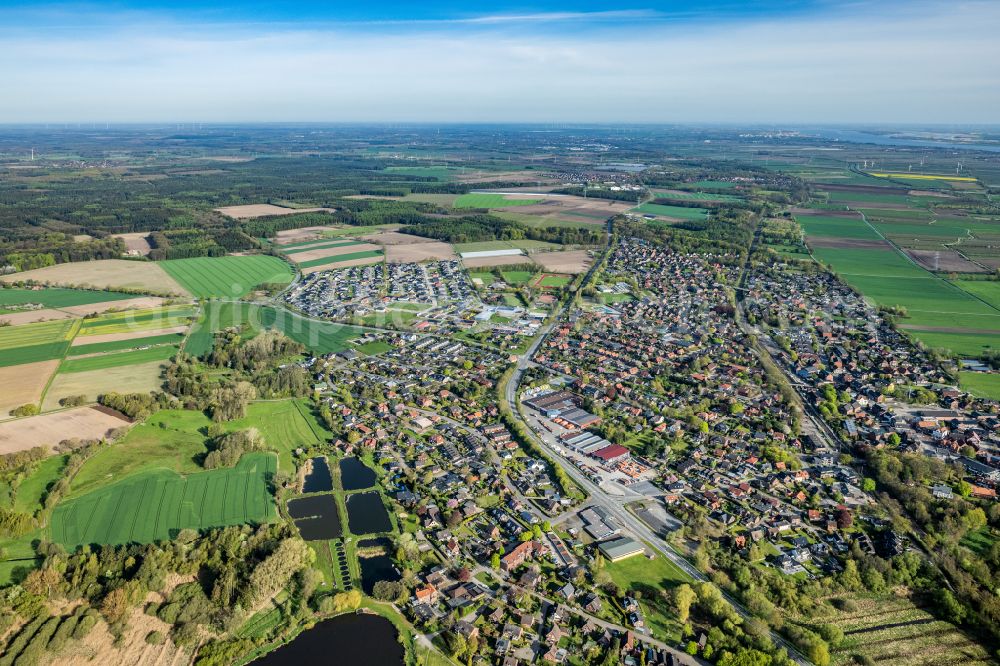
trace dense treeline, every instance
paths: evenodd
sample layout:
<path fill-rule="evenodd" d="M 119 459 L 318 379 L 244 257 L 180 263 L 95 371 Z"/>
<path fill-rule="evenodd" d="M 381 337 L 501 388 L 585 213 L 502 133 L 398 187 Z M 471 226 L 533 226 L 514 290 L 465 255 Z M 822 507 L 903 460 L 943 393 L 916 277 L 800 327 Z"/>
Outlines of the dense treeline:
<path fill-rule="evenodd" d="M 180 353 L 167 368 L 165 374 L 165 389 L 173 395 L 177 396 L 186 408 L 206 411 L 215 421 L 225 421 L 242 418 L 249 403 L 258 397 L 277 398 L 307 396 L 311 390 L 310 376 L 302 367 L 285 362 L 301 355 L 306 348 L 276 331 L 265 331 L 250 339 L 243 339 L 240 331 L 233 329 L 217 334 L 214 345 L 203 362 Z M 231 371 L 223 374 L 213 371 L 220 369 Z"/>
<path fill-rule="evenodd" d="M 134 421 L 139 421 L 143 420 L 160 409 L 174 406 L 172 398 L 162 393 L 138 393 L 122 394 L 111 392 L 99 396 L 97 400 L 100 404 L 120 412 Z"/>
<path fill-rule="evenodd" d="M 656 225 L 621 217 L 615 218 L 615 232 L 623 235 L 627 235 L 668 247 L 676 252 L 727 253 L 743 256 L 751 245 L 756 223 L 756 216 L 752 211 L 726 207 L 715 210 L 708 220 L 688 220 L 675 223 L 669 226 Z"/>
<path fill-rule="evenodd" d="M 227 229 L 216 232 L 208 232 L 202 229 L 185 229 L 181 230 L 155 231 L 149 235 L 148 240 L 152 249 L 148 255 L 151 260 L 178 259 L 196 257 L 205 257 L 224 256 L 232 252 L 252 250 L 259 248 L 259 243 L 239 229 Z"/>

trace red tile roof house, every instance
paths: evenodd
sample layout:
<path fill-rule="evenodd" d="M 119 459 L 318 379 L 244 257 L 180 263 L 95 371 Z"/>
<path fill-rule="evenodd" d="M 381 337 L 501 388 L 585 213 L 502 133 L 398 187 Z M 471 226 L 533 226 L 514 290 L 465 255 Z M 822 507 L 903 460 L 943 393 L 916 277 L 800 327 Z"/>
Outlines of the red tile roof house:
<path fill-rule="evenodd" d="M 501 558 L 501 570 L 509 572 L 518 567 L 526 560 L 534 555 L 544 553 L 545 547 L 541 542 L 531 540 L 521 543 L 516 546 L 509 552 Z"/>

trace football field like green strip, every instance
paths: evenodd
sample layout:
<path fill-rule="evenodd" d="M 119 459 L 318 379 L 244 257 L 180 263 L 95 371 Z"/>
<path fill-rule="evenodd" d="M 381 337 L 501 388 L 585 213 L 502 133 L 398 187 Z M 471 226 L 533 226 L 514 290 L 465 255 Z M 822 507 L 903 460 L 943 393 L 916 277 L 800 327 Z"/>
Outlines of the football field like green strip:
<path fill-rule="evenodd" d="M 184 335 L 180 332 L 149 337 L 73 346 L 69 351 L 70 357 L 91 354 L 137 349 L 141 347 L 156 346 L 166 344 L 179 344 L 183 339 Z"/>
<path fill-rule="evenodd" d="M 134 365 L 160 360 L 165 361 L 171 358 L 177 353 L 178 349 L 177 345 L 164 345 L 142 350 L 93 356 L 65 360 L 60 367 L 59 372 L 64 373 L 82 372 Z"/>
<path fill-rule="evenodd" d="M 350 253 L 321 258 L 305 262 L 298 264 L 299 268 L 307 268 L 326 265 L 334 266 L 335 264 L 349 261 L 357 259 L 361 259 L 381 256 L 383 252 L 379 251 L 367 251 Z"/>

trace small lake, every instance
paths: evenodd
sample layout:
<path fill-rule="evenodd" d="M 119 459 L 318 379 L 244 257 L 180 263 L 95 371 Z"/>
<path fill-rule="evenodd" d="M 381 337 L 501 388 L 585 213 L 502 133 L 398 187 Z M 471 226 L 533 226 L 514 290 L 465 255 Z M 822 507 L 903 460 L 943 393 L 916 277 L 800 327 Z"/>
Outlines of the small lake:
<path fill-rule="evenodd" d="M 303 632 L 291 642 L 253 662 L 257 666 L 315 666 L 333 664 L 376 666 L 404 666 L 404 650 L 398 639 L 398 634 L 391 622 L 381 616 L 366 614 L 350 614 L 339 616 L 319 622 L 313 628 Z"/>
<path fill-rule="evenodd" d="M 393 564 L 391 558 L 387 555 L 381 555 L 372 557 L 358 557 L 360 568 L 362 583 L 362 588 L 366 594 L 372 595 L 375 583 L 381 580 L 393 581 L 397 581 L 401 579 L 400 575 Z"/>
<path fill-rule="evenodd" d="M 392 525 L 388 513 L 378 492 L 367 492 L 358 494 L 349 495 L 346 500 L 349 527 L 351 532 L 356 535 L 364 535 L 391 531 Z"/>
<path fill-rule="evenodd" d="M 304 478 L 303 493 L 327 492 L 333 489 L 332 475 L 325 457 L 316 457 L 311 459 L 312 464 L 310 473 Z"/>
<path fill-rule="evenodd" d="M 341 522 L 335 499 L 332 495 L 318 495 L 310 497 L 290 500 L 287 505 L 289 514 L 293 519 L 303 539 L 309 541 L 332 539 L 342 536 Z"/>
<path fill-rule="evenodd" d="M 340 460 L 339 465 L 341 480 L 341 486 L 346 491 L 360 490 L 370 488 L 376 484 L 377 477 L 374 471 L 359 459 L 355 457 L 347 457 Z"/>

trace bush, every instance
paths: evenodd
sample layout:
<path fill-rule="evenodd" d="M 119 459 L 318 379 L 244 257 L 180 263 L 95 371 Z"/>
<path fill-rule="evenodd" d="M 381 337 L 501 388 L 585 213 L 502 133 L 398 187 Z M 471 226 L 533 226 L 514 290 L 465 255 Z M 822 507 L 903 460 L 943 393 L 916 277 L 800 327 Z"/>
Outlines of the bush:
<path fill-rule="evenodd" d="M 9 414 L 15 417 L 23 417 L 37 415 L 40 411 L 39 407 L 35 404 L 24 404 L 10 411 Z"/>
<path fill-rule="evenodd" d="M 97 612 L 91 609 L 86 612 L 79 620 L 74 629 L 72 636 L 74 640 L 81 640 L 87 636 L 97 623 L 99 615 Z"/>
<path fill-rule="evenodd" d="M 159 631 L 154 630 L 148 633 L 145 638 L 146 643 L 153 645 L 162 645 L 166 639 L 164 635 Z"/>
<path fill-rule="evenodd" d="M 74 407 L 83 405 L 88 402 L 86 395 L 74 395 L 65 397 L 59 400 L 59 404 L 64 407 Z"/>

